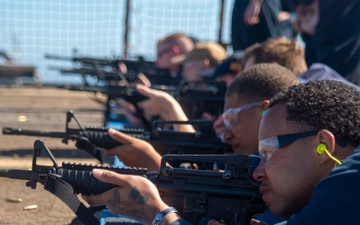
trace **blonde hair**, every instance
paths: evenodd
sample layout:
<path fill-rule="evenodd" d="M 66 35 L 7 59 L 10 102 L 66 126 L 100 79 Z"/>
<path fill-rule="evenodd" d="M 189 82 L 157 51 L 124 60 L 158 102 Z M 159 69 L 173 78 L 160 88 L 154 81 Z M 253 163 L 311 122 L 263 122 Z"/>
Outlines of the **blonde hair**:
<path fill-rule="evenodd" d="M 257 43 L 247 48 L 245 51 L 244 61 L 248 60 L 249 58 L 254 57 L 256 63 L 272 63 L 274 62 L 280 65 L 285 67 L 293 72 L 298 75 L 304 72 L 308 69 L 305 59 L 304 53 L 304 49 L 294 41 L 292 41 L 283 36 L 275 38 L 271 38 L 261 43 Z"/>

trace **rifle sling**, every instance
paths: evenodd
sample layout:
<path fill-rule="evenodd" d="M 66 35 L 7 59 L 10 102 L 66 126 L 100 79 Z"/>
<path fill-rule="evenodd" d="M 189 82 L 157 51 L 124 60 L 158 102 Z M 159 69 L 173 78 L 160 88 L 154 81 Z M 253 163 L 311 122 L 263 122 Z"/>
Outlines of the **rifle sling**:
<path fill-rule="evenodd" d="M 46 180 L 44 184 L 44 189 L 50 192 L 56 196 L 66 204 L 78 217 L 84 224 L 91 225 L 99 225 L 100 222 L 94 215 L 78 198 L 74 193 L 73 188 L 68 183 L 61 179 L 60 175 L 50 173 L 47 176 Z"/>

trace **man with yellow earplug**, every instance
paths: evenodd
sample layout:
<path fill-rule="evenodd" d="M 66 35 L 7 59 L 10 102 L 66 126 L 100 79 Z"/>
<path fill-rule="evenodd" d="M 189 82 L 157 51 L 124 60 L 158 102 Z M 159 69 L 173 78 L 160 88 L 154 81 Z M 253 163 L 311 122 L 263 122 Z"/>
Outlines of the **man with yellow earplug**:
<path fill-rule="evenodd" d="M 331 80 L 318 80 L 294 86 L 272 98 L 268 109 L 261 121 L 259 132 L 259 154 L 262 160 L 252 175 L 260 184 L 259 190 L 265 203 L 269 206 L 271 212 L 277 216 L 287 218 L 282 224 L 291 225 L 329 225 L 358 224 L 360 207 L 360 91 L 342 82 Z M 189 223 L 181 218 L 174 210 L 162 201 L 156 188 L 150 181 L 140 176 L 124 175 L 104 170 L 94 170 L 93 175 L 101 181 L 118 185 L 117 189 L 121 195 L 116 202 L 112 190 L 96 196 L 83 196 L 89 204 L 109 204 L 112 210 L 120 214 L 130 212 L 150 224 L 165 225 L 185 225 Z M 136 188 L 136 193 L 146 200 L 140 204 L 128 196 Z M 252 220 L 251 225 L 265 224 L 260 221 Z M 212 220 L 211 225 L 220 223 Z"/>
<path fill-rule="evenodd" d="M 284 93 L 278 95 L 271 100 L 269 108 L 260 125 L 259 136 L 259 153 L 262 160 L 252 176 L 261 183 L 260 189 L 263 199 L 268 205 L 272 213 L 280 217 L 288 217 L 288 221 L 281 224 L 294 225 L 304 225 L 321 224 L 326 225 L 355 224 L 360 210 L 360 184 L 360 91 L 337 81 L 323 80 L 295 86 Z"/>

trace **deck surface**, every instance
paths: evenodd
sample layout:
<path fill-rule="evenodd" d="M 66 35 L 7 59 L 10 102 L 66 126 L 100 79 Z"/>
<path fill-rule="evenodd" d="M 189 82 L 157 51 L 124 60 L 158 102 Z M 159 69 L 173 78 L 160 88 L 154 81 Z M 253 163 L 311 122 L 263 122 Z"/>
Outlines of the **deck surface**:
<path fill-rule="evenodd" d="M 96 98 L 90 93 L 78 92 L 48 87 L 1 86 L 0 87 L 0 127 L 18 127 L 24 129 L 65 132 L 66 115 L 69 110 L 73 110 L 82 125 L 99 127 L 103 126 L 104 110 L 104 106 L 101 102 L 106 100 L 105 96 L 97 96 Z M 65 204 L 50 193 L 43 189 L 42 185 L 38 184 L 37 189 L 33 190 L 25 185 L 26 181 L 22 180 L 14 180 L 6 178 L 0 178 L 0 224 L 16 224 L 20 225 L 25 224 L 69 224 L 75 216 L 75 215 Z M 27 169 L 31 168 L 32 153 L 35 140 L 40 138 L 24 136 L 10 135 L 3 135 L 1 131 L 0 138 L 0 169 L 8 168 Z M 98 161 L 84 151 L 75 149 L 75 143 L 70 141 L 68 145 L 62 143 L 60 139 L 52 138 L 41 138 L 54 155 L 58 163 L 65 162 L 77 162 L 98 163 Z M 38 164 L 45 165 L 51 165 L 50 161 L 44 157 L 40 157 Z M 38 209 L 28 210 L 24 210 L 24 207 L 29 205 L 37 205 Z M 21 198 L 22 202 L 15 203 L 8 200 Z"/>

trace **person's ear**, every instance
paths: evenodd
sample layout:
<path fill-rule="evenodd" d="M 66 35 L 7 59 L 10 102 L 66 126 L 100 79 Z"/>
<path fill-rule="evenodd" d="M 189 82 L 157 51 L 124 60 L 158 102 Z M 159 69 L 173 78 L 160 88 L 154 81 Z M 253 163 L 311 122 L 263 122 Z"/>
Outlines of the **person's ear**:
<path fill-rule="evenodd" d="M 323 144 L 325 145 L 327 150 L 331 153 L 333 153 L 335 150 L 335 136 L 329 131 L 325 129 L 323 129 L 319 131 L 317 135 L 318 143 L 319 144 Z"/>
<path fill-rule="evenodd" d="M 319 131 L 317 135 L 317 139 L 316 152 L 317 155 L 321 156 L 321 162 L 324 163 L 328 162 L 329 160 L 333 160 L 337 164 L 341 164 L 341 161 L 334 156 L 335 152 L 335 138 L 333 134 L 329 131 L 325 129 L 323 129 Z"/>
<path fill-rule="evenodd" d="M 261 107 L 263 110 L 267 110 L 269 106 L 270 102 L 269 100 L 263 100 L 261 106 Z"/>
<path fill-rule="evenodd" d="M 210 60 L 206 58 L 207 59 L 202 60 L 202 68 L 205 69 L 209 69 L 211 67 L 210 62 Z"/>
<path fill-rule="evenodd" d="M 262 105 L 261 103 L 262 115 L 265 115 L 270 103 L 270 101 L 268 100 L 263 100 Z"/>
<path fill-rule="evenodd" d="M 181 51 L 180 47 L 175 45 L 175 46 L 172 47 L 172 51 L 173 51 L 175 56 L 178 56 L 183 54 Z"/>

